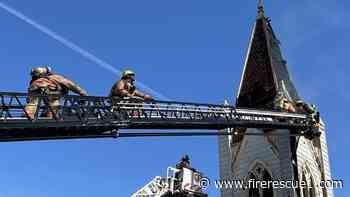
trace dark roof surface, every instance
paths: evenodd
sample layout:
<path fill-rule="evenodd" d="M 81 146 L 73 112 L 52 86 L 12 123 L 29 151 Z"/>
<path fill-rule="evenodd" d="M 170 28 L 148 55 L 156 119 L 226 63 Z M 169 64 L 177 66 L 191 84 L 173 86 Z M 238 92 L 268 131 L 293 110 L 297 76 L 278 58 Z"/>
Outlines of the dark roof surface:
<path fill-rule="evenodd" d="M 277 95 L 282 94 L 291 100 L 295 100 L 298 99 L 298 94 L 290 78 L 286 63 L 282 56 L 279 39 L 277 39 L 270 23 L 269 19 L 265 17 L 262 5 L 259 5 L 258 16 L 256 20 L 249 45 L 248 51 L 236 102 L 237 107 L 269 108 L 272 108 L 271 104 Z"/>

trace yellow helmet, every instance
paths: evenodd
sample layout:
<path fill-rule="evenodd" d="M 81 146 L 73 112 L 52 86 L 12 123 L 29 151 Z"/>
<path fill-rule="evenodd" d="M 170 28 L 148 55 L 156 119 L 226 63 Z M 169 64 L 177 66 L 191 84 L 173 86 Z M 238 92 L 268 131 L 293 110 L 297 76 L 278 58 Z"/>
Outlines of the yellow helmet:
<path fill-rule="evenodd" d="M 296 106 L 301 106 L 305 103 L 301 100 L 297 100 L 296 102 Z"/>
<path fill-rule="evenodd" d="M 47 66 L 43 67 L 37 67 L 32 69 L 31 72 L 31 76 L 34 77 L 43 77 L 51 74 L 52 70 L 50 66 Z"/>
<path fill-rule="evenodd" d="M 124 70 L 122 74 L 122 78 L 125 78 L 131 76 L 135 76 L 135 74 L 132 70 L 126 69 L 128 70 Z"/>

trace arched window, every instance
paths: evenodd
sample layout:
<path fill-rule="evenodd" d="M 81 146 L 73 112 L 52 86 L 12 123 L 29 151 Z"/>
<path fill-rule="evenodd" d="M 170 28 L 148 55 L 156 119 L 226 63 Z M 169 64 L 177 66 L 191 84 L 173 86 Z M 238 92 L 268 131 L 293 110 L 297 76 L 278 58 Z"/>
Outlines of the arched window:
<path fill-rule="evenodd" d="M 308 190 L 307 191 L 307 186 L 302 188 L 303 197 L 309 197 Z M 303 172 L 302 179 L 303 182 L 306 183 L 307 183 L 306 176 L 305 177 L 305 172 Z"/>
<path fill-rule="evenodd" d="M 263 197 L 273 197 L 273 188 L 271 187 L 267 188 L 263 188 Z M 263 180 L 266 181 L 272 181 L 272 178 L 268 171 L 264 170 L 263 175 Z"/>
<path fill-rule="evenodd" d="M 302 188 L 301 187 L 302 191 L 303 197 L 311 197 L 322 196 L 322 191 L 321 193 L 317 193 L 314 180 L 312 174 L 309 169 L 311 169 L 307 166 L 309 165 L 305 165 L 302 172 L 302 181 L 305 183 L 302 183 L 306 186 Z"/>
<path fill-rule="evenodd" d="M 328 197 L 327 190 L 325 187 L 322 187 L 321 194 L 320 196 L 324 197 Z"/>
<path fill-rule="evenodd" d="M 310 185 L 311 187 L 309 189 L 309 196 L 312 197 L 316 197 L 315 191 L 315 187 L 314 182 L 311 176 L 310 178 Z"/>
<path fill-rule="evenodd" d="M 260 197 L 260 192 L 259 188 L 251 187 L 249 190 L 249 197 Z M 250 174 L 249 179 L 252 180 L 256 181 L 257 179 L 257 178 L 254 174 Z"/>
<path fill-rule="evenodd" d="M 264 168 L 264 166 L 258 163 L 255 166 L 251 171 L 249 177 L 250 180 L 259 181 L 265 181 L 268 183 L 268 181 L 273 181 L 271 174 Z M 272 184 L 267 184 L 267 185 L 271 186 L 267 188 L 262 188 L 258 186 L 258 185 L 253 184 L 255 185 L 249 189 L 249 197 L 274 197 L 274 193 L 273 191 Z M 255 186 L 257 186 L 259 187 L 256 187 Z"/>

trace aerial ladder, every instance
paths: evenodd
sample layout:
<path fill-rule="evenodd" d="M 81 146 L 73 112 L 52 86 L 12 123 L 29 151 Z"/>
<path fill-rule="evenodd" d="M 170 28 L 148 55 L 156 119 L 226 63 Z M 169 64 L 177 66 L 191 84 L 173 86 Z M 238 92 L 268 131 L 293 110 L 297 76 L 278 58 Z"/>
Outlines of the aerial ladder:
<path fill-rule="evenodd" d="M 47 140 L 68 139 L 99 138 L 141 137 L 162 136 L 205 136 L 228 135 L 283 135 L 304 136 L 311 139 L 320 135 L 314 127 L 315 123 L 311 116 L 303 114 L 264 110 L 237 108 L 233 106 L 169 101 L 162 101 L 154 100 L 145 102 L 134 98 L 126 99 L 117 99 L 112 97 L 80 96 L 60 96 L 60 105 L 54 108 L 50 104 L 50 100 L 54 95 L 35 95 L 38 99 L 34 117 L 30 117 L 25 109 L 27 102 L 28 94 L 22 93 L 0 92 L 0 142 L 11 141 Z M 228 128 L 251 128 L 272 129 L 289 130 L 290 132 L 283 132 L 249 133 L 239 130 L 224 130 Z M 48 111 L 54 114 L 49 118 L 42 115 Z M 168 130 L 182 130 L 176 133 Z M 142 129 L 148 131 L 138 132 Z M 121 132 L 125 129 L 129 132 Z"/>

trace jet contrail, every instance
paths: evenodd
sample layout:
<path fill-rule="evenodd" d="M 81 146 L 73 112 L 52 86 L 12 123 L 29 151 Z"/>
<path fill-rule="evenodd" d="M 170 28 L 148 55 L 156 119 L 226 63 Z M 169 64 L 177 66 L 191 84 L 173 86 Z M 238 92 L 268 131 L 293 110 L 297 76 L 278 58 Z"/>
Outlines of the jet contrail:
<path fill-rule="evenodd" d="M 4 9 L 4 10 L 25 22 L 45 34 L 59 42 L 65 46 L 78 53 L 87 59 L 95 63 L 99 66 L 115 74 L 120 76 L 121 75 L 121 71 L 115 68 L 110 64 L 92 54 L 86 50 L 80 47 L 76 44 L 61 36 L 55 32 L 44 26 L 38 23 L 32 19 L 28 17 L 22 13 L 2 2 L 0 2 L 0 8 Z M 138 86 L 143 90 L 155 96 L 156 98 L 164 100 L 169 100 L 167 97 L 160 93 L 159 93 L 141 82 L 136 82 L 137 86 Z"/>

